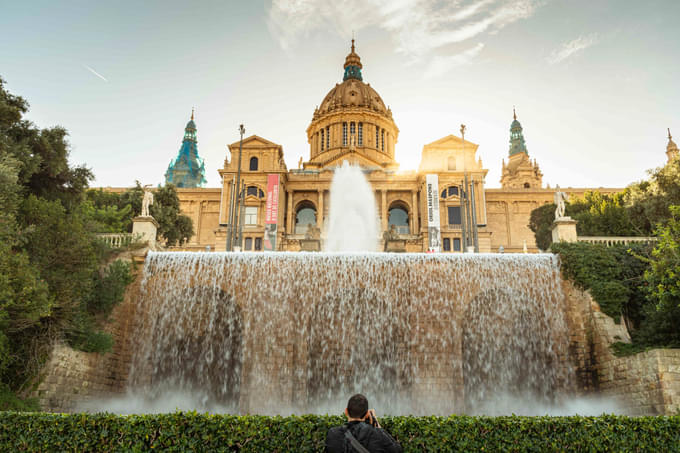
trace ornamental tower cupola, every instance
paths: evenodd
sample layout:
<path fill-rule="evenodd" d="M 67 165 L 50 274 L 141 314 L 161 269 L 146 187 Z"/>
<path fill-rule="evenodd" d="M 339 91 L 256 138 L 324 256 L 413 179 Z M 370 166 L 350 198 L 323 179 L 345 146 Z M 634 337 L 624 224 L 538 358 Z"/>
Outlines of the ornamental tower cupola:
<path fill-rule="evenodd" d="M 503 188 L 518 189 L 524 189 L 541 188 L 542 184 L 542 174 L 536 161 L 531 161 L 529 157 L 523 133 L 523 129 L 517 118 L 515 109 L 513 107 L 513 120 L 510 127 L 510 143 L 508 163 L 502 162 L 502 171 L 501 184 Z"/>
<path fill-rule="evenodd" d="M 394 158 L 394 147 L 397 141 L 399 131 L 392 117 L 392 112 L 385 104 L 380 96 L 369 84 L 364 82 L 362 73 L 363 67 L 361 59 L 357 53 L 354 39 L 352 39 L 350 52 L 345 58 L 342 81 L 333 87 L 314 111 L 312 120 L 307 129 L 308 141 L 310 145 L 310 159 L 303 164 L 305 170 L 316 170 L 331 169 L 339 165 L 344 161 L 367 168 L 376 168 L 386 170 L 396 170 L 398 165 Z"/>
<path fill-rule="evenodd" d="M 194 112 L 192 108 L 191 120 L 186 124 L 183 141 L 177 157 L 171 161 L 165 175 L 165 182 L 173 184 L 179 188 L 193 188 L 200 187 L 206 183 L 204 162 L 198 155 L 196 131 L 197 131 L 196 125 L 194 121 Z"/>
<path fill-rule="evenodd" d="M 668 129 L 668 141 L 666 155 L 667 153 L 667 158 L 668 162 L 669 162 L 674 159 L 678 156 L 679 152 L 678 146 L 676 144 L 672 139 L 672 136 L 670 132 L 670 129 Z"/>

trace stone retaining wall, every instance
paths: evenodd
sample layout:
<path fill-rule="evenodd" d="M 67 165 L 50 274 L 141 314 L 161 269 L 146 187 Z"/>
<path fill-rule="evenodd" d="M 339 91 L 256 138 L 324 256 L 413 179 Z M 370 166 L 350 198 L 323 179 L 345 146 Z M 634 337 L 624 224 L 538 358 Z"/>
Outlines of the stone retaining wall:
<path fill-rule="evenodd" d="M 40 383 L 32 396 L 38 397 L 40 406 L 43 410 L 51 412 L 73 412 L 90 400 L 122 393 L 126 386 L 131 358 L 129 343 L 131 323 L 134 317 L 135 304 L 141 278 L 141 265 L 138 261 L 136 280 L 127 289 L 124 300 L 113 309 L 105 330 L 113 335 L 114 342 L 113 351 L 103 354 L 77 351 L 62 343 L 55 344 L 49 360 L 40 374 Z"/>

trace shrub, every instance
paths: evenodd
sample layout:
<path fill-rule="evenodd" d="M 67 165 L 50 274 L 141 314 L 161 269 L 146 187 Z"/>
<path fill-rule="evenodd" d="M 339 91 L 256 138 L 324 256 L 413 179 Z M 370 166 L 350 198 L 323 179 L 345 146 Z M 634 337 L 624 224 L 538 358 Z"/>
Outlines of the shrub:
<path fill-rule="evenodd" d="M 344 422 L 342 417 L 313 415 L 282 417 L 215 415 L 179 412 L 171 414 L 120 416 L 110 414 L 60 414 L 0 412 L 0 451 L 145 451 L 153 449 L 173 451 L 310 452 L 323 451 L 326 433 L 329 428 Z M 680 442 L 680 416 L 635 418 L 605 415 L 597 417 L 477 417 L 461 416 L 439 417 L 381 417 L 381 424 L 401 442 L 405 452 L 440 451 L 676 451 Z"/>

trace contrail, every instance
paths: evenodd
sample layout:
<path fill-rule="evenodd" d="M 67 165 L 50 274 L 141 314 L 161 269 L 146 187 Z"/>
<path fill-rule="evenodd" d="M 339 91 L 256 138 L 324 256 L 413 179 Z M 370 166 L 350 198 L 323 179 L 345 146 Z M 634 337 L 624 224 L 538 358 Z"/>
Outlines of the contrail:
<path fill-rule="evenodd" d="M 92 68 L 84 64 L 83 65 L 83 66 L 96 76 L 108 83 L 108 80 L 102 75 L 96 71 Z"/>

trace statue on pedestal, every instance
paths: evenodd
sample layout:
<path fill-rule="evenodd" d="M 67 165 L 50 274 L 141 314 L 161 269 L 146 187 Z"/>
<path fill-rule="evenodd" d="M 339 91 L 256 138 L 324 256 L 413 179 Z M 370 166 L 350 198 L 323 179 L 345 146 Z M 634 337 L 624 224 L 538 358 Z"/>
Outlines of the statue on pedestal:
<path fill-rule="evenodd" d="M 397 231 L 395 224 L 391 224 L 388 230 L 384 231 L 383 236 L 383 240 L 386 242 L 390 241 L 399 240 L 399 235 Z"/>
<path fill-rule="evenodd" d="M 305 233 L 305 239 L 308 240 L 320 240 L 320 237 L 321 233 L 319 228 L 315 226 L 311 223 L 310 222 L 307 226 L 307 230 Z"/>
<path fill-rule="evenodd" d="M 555 218 L 556 220 L 565 216 L 565 202 L 568 201 L 568 194 L 560 191 L 559 185 L 556 186 L 556 191 L 554 195 L 554 200 L 556 205 Z"/>
<path fill-rule="evenodd" d="M 154 197 L 152 192 L 148 188 L 152 186 L 149 184 L 144 186 L 144 193 L 142 201 L 141 216 L 144 217 L 151 217 L 149 210 L 150 205 L 152 205 L 154 201 Z"/>

